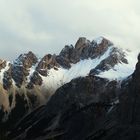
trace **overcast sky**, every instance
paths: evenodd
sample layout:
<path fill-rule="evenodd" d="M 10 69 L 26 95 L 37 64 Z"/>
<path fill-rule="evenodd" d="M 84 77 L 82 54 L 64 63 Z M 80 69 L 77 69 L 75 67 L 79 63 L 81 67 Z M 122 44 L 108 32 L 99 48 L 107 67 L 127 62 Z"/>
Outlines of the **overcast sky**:
<path fill-rule="evenodd" d="M 0 58 L 8 59 L 12 60 L 18 56 L 18 54 L 26 52 L 30 50 L 39 55 L 42 56 L 48 53 L 57 53 L 67 44 L 74 44 L 78 38 L 82 36 L 86 37 L 91 40 L 99 36 L 104 36 L 109 39 L 116 43 L 115 44 L 125 48 L 134 49 L 140 49 L 140 40 L 139 36 L 140 32 L 140 0 L 0 0 Z"/>

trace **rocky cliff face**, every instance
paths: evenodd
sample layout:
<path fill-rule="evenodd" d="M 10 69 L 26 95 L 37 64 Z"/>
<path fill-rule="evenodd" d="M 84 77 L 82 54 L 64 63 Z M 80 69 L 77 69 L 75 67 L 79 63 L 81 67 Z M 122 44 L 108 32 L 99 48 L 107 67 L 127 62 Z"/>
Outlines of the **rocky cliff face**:
<path fill-rule="evenodd" d="M 26 79 L 29 74 L 29 69 L 33 66 L 31 65 L 35 65 L 37 62 L 38 61 L 36 56 L 31 52 L 28 53 L 23 55 L 21 55 L 13 62 L 15 63 L 12 63 L 4 61 L 1 65 L 2 66 L 1 71 L 1 81 L 0 81 L 3 85 L 4 89 L 6 90 L 10 89 L 13 84 L 19 88 L 21 87 L 21 85 L 25 83 L 27 79 Z"/>
<path fill-rule="evenodd" d="M 68 46 L 68 45 L 63 48 L 59 55 L 55 55 L 47 54 L 41 59 L 37 58 L 36 55 L 31 52 L 21 55 L 12 63 L 1 60 L 0 63 L 0 74 L 1 96 L 2 102 L 0 99 L 0 126 L 9 128 L 22 117 L 26 114 L 30 112 L 39 106 L 46 103 L 55 92 L 55 94 L 48 103 L 47 106 L 51 112 L 52 105 L 55 111 L 49 116 L 54 119 L 51 115 L 55 113 L 55 116 L 59 117 L 59 113 L 64 114 L 61 119 L 69 117 L 65 113 L 71 110 L 75 107 L 74 113 L 70 114 L 70 116 L 77 112 L 81 112 L 87 106 L 95 106 L 97 113 L 98 111 L 98 107 L 101 108 L 101 114 L 105 115 L 109 110 L 114 102 L 118 101 L 118 96 L 120 93 L 121 88 L 120 87 L 121 83 L 125 85 L 125 86 L 132 80 L 126 77 L 131 75 L 134 70 L 135 61 L 131 61 L 131 52 L 126 51 L 116 47 L 114 45 L 112 42 L 102 37 L 89 42 L 86 38 L 79 38 L 75 45 Z M 62 103 L 71 104 L 60 113 L 60 107 L 65 107 Z M 92 115 L 96 118 L 98 118 L 95 114 Z M 48 118 L 47 115 L 44 119 Z M 66 127 L 65 124 L 62 126 Z M 58 90 L 56 89 L 61 88 Z"/>

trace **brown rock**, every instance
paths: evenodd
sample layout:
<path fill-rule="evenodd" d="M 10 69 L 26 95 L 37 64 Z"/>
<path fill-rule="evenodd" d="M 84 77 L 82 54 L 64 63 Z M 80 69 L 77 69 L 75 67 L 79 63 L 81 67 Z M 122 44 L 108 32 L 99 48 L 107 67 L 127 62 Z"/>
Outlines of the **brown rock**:
<path fill-rule="evenodd" d="M 22 58 L 20 58 L 24 67 L 27 68 L 31 68 L 33 64 L 36 64 L 38 60 L 36 56 L 35 57 L 35 53 L 34 55 L 31 51 L 26 54 L 19 56 Z"/>
<path fill-rule="evenodd" d="M 12 68 L 11 65 L 12 67 L 11 63 L 10 66 L 8 70 L 4 72 L 3 83 L 3 85 L 4 89 L 8 90 L 8 88 L 9 90 L 12 85 L 13 81 L 12 82 L 12 77 L 11 72 Z"/>
<path fill-rule="evenodd" d="M 38 65 L 36 69 L 41 75 L 46 76 L 47 76 L 47 70 L 48 70 L 55 67 L 59 67 L 59 65 L 56 60 L 56 55 L 55 55 L 47 54 L 49 55 L 45 55 L 41 60 Z"/>
<path fill-rule="evenodd" d="M 0 60 L 0 70 L 6 67 L 6 61 L 4 60 Z"/>
<path fill-rule="evenodd" d="M 32 83 L 35 85 L 42 85 L 42 79 L 38 72 L 34 72 L 32 76 L 31 77 L 31 83 Z M 32 85 L 33 84 L 31 84 L 31 85 Z"/>
<path fill-rule="evenodd" d="M 82 49 L 86 47 L 90 44 L 90 41 L 88 40 L 84 37 L 80 37 L 76 43 L 75 46 L 76 49 Z"/>

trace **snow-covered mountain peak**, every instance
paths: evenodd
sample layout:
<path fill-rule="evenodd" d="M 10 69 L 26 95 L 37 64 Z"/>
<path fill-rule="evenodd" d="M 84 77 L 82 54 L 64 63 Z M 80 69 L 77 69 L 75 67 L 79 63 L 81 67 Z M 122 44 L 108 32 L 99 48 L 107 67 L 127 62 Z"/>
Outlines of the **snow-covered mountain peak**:
<path fill-rule="evenodd" d="M 133 110 L 139 110 L 138 101 L 134 103 L 132 99 L 137 97 L 140 90 L 139 86 L 140 76 L 139 78 L 140 70 L 140 54 L 139 56 L 135 71 L 135 65 L 137 61 L 137 52 L 125 50 L 117 47 L 110 41 L 104 37 L 100 37 L 90 41 L 83 37 L 78 39 L 75 45 L 66 45 L 58 55 L 47 54 L 40 59 L 33 53 L 29 52 L 21 55 L 12 63 L 4 60 L 0 60 L 0 129 L 8 127 L 6 131 L 10 132 L 11 131 L 9 139 L 43 139 L 53 139 L 52 135 L 59 136 L 60 140 L 61 130 L 64 132 L 64 139 L 72 139 L 76 129 L 79 136 L 79 123 L 89 124 L 84 126 L 85 130 L 80 133 L 87 132 L 87 127 L 93 128 L 95 131 L 96 122 L 102 120 L 102 117 L 110 117 L 106 119 L 109 120 L 111 116 L 117 116 L 118 111 L 117 106 L 123 107 L 127 105 L 124 109 L 127 112 L 122 118 L 128 118 L 128 123 L 130 123 L 131 116 L 135 116 L 128 111 L 127 113 L 128 107 L 136 114 Z M 73 130 L 72 137 L 65 137 L 65 131 L 68 135 L 69 130 Z M 13 125 L 18 121 L 20 122 L 14 128 L 13 130 Z M 126 100 L 121 106 L 117 104 L 123 102 L 120 100 Z M 87 133 L 87 139 L 90 139 L 89 135 L 91 131 Z M 117 110 L 116 114 L 112 115 L 115 109 Z M 112 119 L 111 120 L 110 125 L 112 129 Z M 81 135 L 78 139 L 82 139 L 83 135 Z M 78 117 L 82 115 L 82 120 Z M 88 121 L 94 118 L 91 122 Z M 131 108 L 130 106 L 138 108 Z M 123 112 L 121 108 L 120 113 Z M 99 125 L 103 126 L 101 122 Z M 132 92 L 133 94 L 127 93 Z M 33 135 L 37 133 L 37 135 Z"/>
<path fill-rule="evenodd" d="M 73 79 L 74 78 L 81 76 L 85 76 L 89 74 L 92 75 L 97 75 L 102 76 L 106 78 L 110 78 L 110 76 L 107 76 L 111 74 L 111 71 L 116 72 L 114 73 L 119 72 L 119 78 L 121 77 L 123 78 L 127 76 L 133 72 L 136 61 L 136 58 L 134 61 L 134 56 L 133 52 L 128 51 L 115 47 L 112 42 L 107 39 L 103 37 L 96 38 L 92 42 L 83 37 L 80 37 L 74 46 L 70 45 L 69 47 L 68 45 L 63 48 L 59 55 L 55 55 L 47 54 L 41 59 L 40 60 L 31 52 L 29 52 L 25 54 L 20 55 L 14 62 L 7 71 L 3 71 L 3 75 L 6 73 L 4 78 L 9 80 L 5 80 L 5 84 L 12 85 L 12 82 L 8 82 L 10 81 L 14 81 L 14 82 L 19 88 L 23 85 L 27 86 L 28 88 L 32 88 L 36 85 L 40 85 L 44 84 L 44 86 L 46 81 L 47 81 L 47 85 L 62 85 L 62 83 L 66 83 Z M 1 69 L 3 69 L 7 66 L 5 61 L 1 61 Z M 51 86 L 49 89 L 53 87 L 55 89 L 59 88 L 56 86 Z M 126 71 L 125 68 L 127 68 L 128 73 L 124 75 L 125 71 Z M 3 77 L 2 75 L 1 78 L 1 84 L 3 81 Z M 117 78 L 117 74 L 115 74 L 114 79 Z M 6 86 L 6 90 L 11 87 Z M 49 79 L 50 80 L 51 78 L 49 77 L 53 77 L 50 83 Z M 121 73 L 121 71 L 124 71 L 124 72 Z"/>
<path fill-rule="evenodd" d="M 109 43 L 112 45 L 114 44 L 109 40 L 103 37 L 104 36 L 100 36 L 96 38 L 91 42 L 96 42 L 97 45 L 99 45 L 105 41 L 111 42 Z"/>
<path fill-rule="evenodd" d="M 20 55 L 13 63 L 9 64 L 9 62 L 4 61 L 0 60 L 0 82 L 3 86 L 4 90 L 11 93 L 11 89 L 12 91 L 14 86 L 15 90 L 22 90 L 29 106 L 29 96 L 33 95 L 37 96 L 39 100 L 42 104 L 42 100 L 47 100 L 49 96 L 53 94 L 57 89 L 66 83 L 70 82 L 73 79 L 82 76 L 93 75 L 112 80 L 116 79 L 118 80 L 123 79 L 130 75 L 134 70 L 137 59 L 137 57 L 135 53 L 118 48 L 114 46 L 112 42 L 107 39 L 103 37 L 99 37 L 98 39 L 94 39 L 92 42 L 87 39 L 82 37 L 83 38 L 79 38 L 75 45 L 65 46 L 62 50 L 59 55 L 46 54 L 42 59 L 38 59 L 34 53 L 30 52 Z M 13 99 L 15 99 L 16 94 L 13 94 Z"/>

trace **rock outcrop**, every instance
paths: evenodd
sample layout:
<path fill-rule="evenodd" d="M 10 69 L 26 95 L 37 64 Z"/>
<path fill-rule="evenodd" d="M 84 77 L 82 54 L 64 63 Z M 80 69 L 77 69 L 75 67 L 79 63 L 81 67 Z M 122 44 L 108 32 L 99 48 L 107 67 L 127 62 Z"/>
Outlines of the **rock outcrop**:
<path fill-rule="evenodd" d="M 53 69 L 51 68 L 56 68 L 56 70 L 58 66 L 59 68 L 59 65 L 56 60 L 56 55 L 47 54 L 49 55 L 45 55 L 38 64 L 37 68 L 36 69 L 41 75 L 46 76 L 48 75 L 48 70 Z"/>
<path fill-rule="evenodd" d="M 0 60 L 0 70 L 6 67 L 6 61 L 2 60 Z"/>
<path fill-rule="evenodd" d="M 122 49 L 114 48 L 113 47 L 108 57 L 101 61 L 95 68 L 90 71 L 90 75 L 100 74 L 98 73 L 102 72 L 107 71 L 115 67 L 115 65 L 119 64 L 120 63 L 128 64 L 128 60 L 124 57 L 126 57 L 124 51 L 123 53 Z"/>
<path fill-rule="evenodd" d="M 28 52 L 27 54 L 20 55 L 14 62 L 12 66 L 12 70 L 11 74 L 13 79 L 15 82 L 17 86 L 18 87 L 20 88 L 23 83 L 26 82 L 27 79 L 26 79 L 29 74 L 30 70 L 31 67 L 36 64 L 38 60 L 36 56 L 32 52 Z"/>
<path fill-rule="evenodd" d="M 75 45 L 75 46 L 74 48 L 71 44 L 71 46 L 65 46 L 65 48 L 60 52 L 59 57 L 63 58 L 65 63 L 65 61 L 69 62 L 69 64 L 72 63 L 74 64 L 78 62 L 82 59 L 82 60 L 85 59 L 91 58 L 92 59 L 96 59 L 94 58 L 99 57 L 104 54 L 107 49 L 112 45 L 113 45 L 110 41 L 106 39 L 101 37 L 100 40 L 100 42 L 93 41 L 91 42 L 85 38 L 83 37 L 81 38 L 79 38 Z"/>

